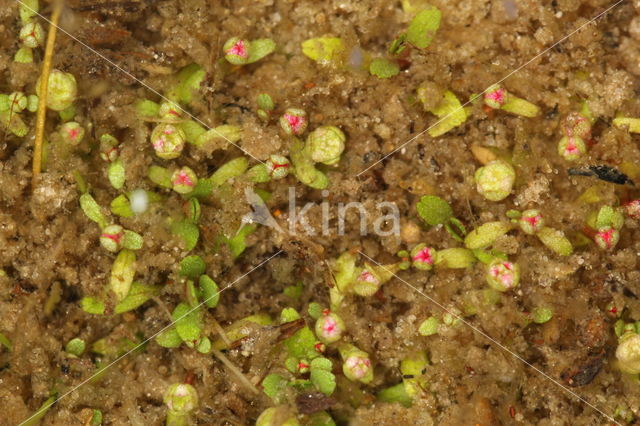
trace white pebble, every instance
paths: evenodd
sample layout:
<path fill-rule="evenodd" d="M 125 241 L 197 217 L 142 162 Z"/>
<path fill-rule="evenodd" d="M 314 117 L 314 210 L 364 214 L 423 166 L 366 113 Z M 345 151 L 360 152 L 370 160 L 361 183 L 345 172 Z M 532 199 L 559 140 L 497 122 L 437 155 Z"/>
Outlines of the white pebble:
<path fill-rule="evenodd" d="M 130 200 L 130 207 L 134 214 L 139 214 L 143 213 L 147 210 L 149 202 L 148 195 L 146 191 L 142 189 L 136 189 L 131 193 Z"/>

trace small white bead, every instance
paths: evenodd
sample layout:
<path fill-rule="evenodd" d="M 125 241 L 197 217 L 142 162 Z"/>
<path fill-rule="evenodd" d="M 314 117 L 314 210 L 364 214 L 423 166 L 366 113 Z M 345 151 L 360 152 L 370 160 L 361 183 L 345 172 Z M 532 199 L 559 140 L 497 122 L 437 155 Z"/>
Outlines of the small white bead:
<path fill-rule="evenodd" d="M 142 189 L 135 189 L 131 194 L 130 199 L 130 203 L 131 209 L 134 214 L 139 214 L 143 213 L 147 210 L 149 202 L 148 195 L 146 191 Z"/>

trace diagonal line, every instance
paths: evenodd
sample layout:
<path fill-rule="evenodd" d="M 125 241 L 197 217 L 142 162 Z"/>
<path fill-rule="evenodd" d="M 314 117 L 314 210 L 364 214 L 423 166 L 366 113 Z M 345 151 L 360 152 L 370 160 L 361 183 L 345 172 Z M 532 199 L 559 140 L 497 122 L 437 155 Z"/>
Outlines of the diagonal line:
<path fill-rule="evenodd" d="M 585 27 L 611 11 L 625 0 L 618 0 L 617 2 L 596 16 L 567 35 L 563 37 L 525 63 L 509 73 L 504 77 L 488 87 L 482 92 L 471 97 L 469 100 L 453 111 L 447 114 L 426 129 L 422 131 L 386 155 L 357 174 L 356 177 L 360 176 L 364 173 L 400 150 L 454 114 L 461 110 L 468 105 L 474 102 L 486 93 L 493 86 L 503 82 L 513 75 L 517 73 L 548 52 L 571 37 Z"/>
<path fill-rule="evenodd" d="M 441 309 L 468 326 L 474 331 L 487 339 L 503 350 L 519 360 L 552 382 L 565 391 L 590 407 L 617 425 L 623 426 L 607 414 L 573 391 L 566 387 L 543 371 L 533 365 L 520 356 L 503 345 L 489 335 L 447 308 L 437 301 L 426 294 L 422 291 L 400 277 L 364 253 L 359 251 L 361 255 L 385 270 L 391 274 L 396 278 L 417 292 L 436 305 Z"/>
<path fill-rule="evenodd" d="M 210 300 L 216 297 L 224 291 L 228 289 L 241 280 L 270 261 L 277 256 L 281 254 L 285 250 L 279 250 L 279 251 L 260 263 L 225 287 L 196 306 L 174 321 L 173 321 L 125 353 L 114 360 L 105 367 L 100 369 L 95 373 L 71 389 L 60 396 L 53 402 L 47 405 L 47 409 L 54 405 L 63 398 L 71 394 L 103 372 L 133 352 L 137 350 L 153 339 L 161 333 L 173 326 L 177 322 L 194 312 Z M 41 410 L 37 410 L 33 415 L 26 419 L 17 426 L 25 425 L 33 418 L 42 413 Z"/>
<path fill-rule="evenodd" d="M 235 143 L 230 140 L 224 135 L 215 129 L 210 127 L 204 122 L 186 110 L 179 104 L 170 100 L 155 89 L 128 71 L 123 68 L 101 53 L 56 24 L 57 29 L 108 63 L 116 69 L 135 81 L 162 99 L 173 104 L 185 114 L 202 125 L 208 130 L 212 131 L 217 135 L 255 160 L 263 164 L 265 163 L 250 153 Z M 24 7 L 51 25 L 54 25 L 53 22 L 26 4 L 21 0 L 15 0 Z"/>

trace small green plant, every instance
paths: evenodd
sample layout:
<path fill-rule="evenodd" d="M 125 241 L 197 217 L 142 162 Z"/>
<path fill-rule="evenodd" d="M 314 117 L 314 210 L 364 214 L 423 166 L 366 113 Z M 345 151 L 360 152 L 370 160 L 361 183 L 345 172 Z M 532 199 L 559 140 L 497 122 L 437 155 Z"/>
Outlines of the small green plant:
<path fill-rule="evenodd" d="M 342 371 L 347 378 L 352 381 L 359 381 L 365 384 L 370 383 L 373 379 L 374 375 L 373 366 L 368 354 L 353 345 L 344 343 L 339 346 L 339 351 L 343 362 Z"/>
<path fill-rule="evenodd" d="M 510 93 L 505 89 L 499 85 L 496 84 L 487 89 L 483 94 L 484 104 L 488 107 L 494 109 L 500 109 L 513 114 L 531 118 L 540 115 L 540 108 L 533 104 Z"/>
<path fill-rule="evenodd" d="M 466 229 L 460 220 L 454 217 L 453 210 L 449 204 L 441 198 L 436 196 L 428 195 L 422 197 L 416 206 L 418 214 L 428 225 L 433 226 L 443 225 L 449 234 L 458 241 L 462 241 L 467 233 Z"/>
<path fill-rule="evenodd" d="M 640 334 L 630 331 L 625 333 L 620 337 L 618 346 L 615 353 L 618 361 L 618 366 L 623 373 L 634 374 L 640 374 Z"/>
<path fill-rule="evenodd" d="M 270 95 L 266 93 L 263 93 L 258 95 L 256 102 L 258 106 L 257 115 L 263 120 L 268 121 L 272 113 L 275 108 L 275 104 L 273 100 Z"/>
<path fill-rule="evenodd" d="M 74 338 L 68 342 L 65 346 L 65 351 L 69 354 L 73 356 L 78 357 L 82 355 L 86 349 L 86 345 L 85 341 L 79 338 Z"/>
<path fill-rule="evenodd" d="M 163 397 L 163 401 L 167 407 L 166 426 L 181 426 L 191 424 L 191 414 L 198 408 L 199 402 L 197 391 L 192 385 L 184 383 L 178 383 L 170 386 L 165 392 Z"/>
<path fill-rule="evenodd" d="M 151 135 L 151 143 L 158 157 L 166 160 L 178 158 L 183 151 L 186 139 L 186 134 L 181 128 L 169 123 L 163 123 L 156 126 Z"/>
<path fill-rule="evenodd" d="M 243 65 L 250 64 L 259 60 L 272 53 L 276 48 L 276 43 L 271 39 L 261 39 L 250 41 L 236 37 L 233 37 L 226 41 L 223 47 L 225 58 L 228 62 L 234 65 Z"/>
<path fill-rule="evenodd" d="M 492 201 L 500 201 L 506 198 L 510 195 L 514 185 L 516 176 L 516 172 L 512 166 L 506 162 L 501 160 L 495 160 L 480 168 L 476 172 L 474 176 L 478 192 L 486 199 Z"/>
<path fill-rule="evenodd" d="M 486 280 L 490 287 L 498 291 L 504 292 L 515 288 L 519 282 L 519 266 L 515 263 L 498 259 L 494 259 L 487 267 Z"/>
<path fill-rule="evenodd" d="M 329 344 L 339 341 L 346 329 L 344 321 L 335 313 L 327 309 L 325 309 L 317 320 L 315 326 L 315 332 L 318 338 L 322 343 Z"/>
<path fill-rule="evenodd" d="M 72 106 L 77 97 L 77 82 L 75 78 L 72 74 L 63 72 L 59 70 L 53 69 L 49 75 L 48 84 L 48 93 L 46 106 L 50 109 L 56 111 L 62 111 Z M 37 81 L 36 88 L 40 88 L 40 80 Z M 40 92 L 37 96 L 41 97 Z"/>
<path fill-rule="evenodd" d="M 302 134 L 306 129 L 308 125 L 308 119 L 306 111 L 298 108 L 288 108 L 283 114 L 280 118 L 279 122 L 281 127 L 285 133 L 290 136 L 292 135 L 297 136 Z"/>
<path fill-rule="evenodd" d="M 432 96 L 431 89 L 427 86 L 422 86 L 417 89 L 417 97 L 422 102 L 425 109 L 440 119 L 428 129 L 427 133 L 434 138 L 442 135 L 461 125 L 467 120 L 468 116 L 467 112 L 455 94 L 448 90 L 444 91 L 439 102 L 432 106 L 431 97 Z"/>

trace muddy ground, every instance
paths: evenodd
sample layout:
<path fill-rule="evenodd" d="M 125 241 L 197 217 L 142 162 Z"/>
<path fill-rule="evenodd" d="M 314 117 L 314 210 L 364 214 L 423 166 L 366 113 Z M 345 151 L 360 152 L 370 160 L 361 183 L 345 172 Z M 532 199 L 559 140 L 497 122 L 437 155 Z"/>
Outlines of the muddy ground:
<path fill-rule="evenodd" d="M 424 134 L 362 175 L 356 175 L 436 121 L 415 100 L 415 88 L 427 81 L 454 92 L 465 102 L 613 4 L 608 0 L 498 0 L 430 1 L 442 11 L 442 24 L 432 45 L 424 51 L 411 50 L 401 74 L 384 81 L 359 70 L 321 66 L 301 54 L 301 41 L 328 34 L 380 56 L 410 21 L 399 1 L 183 0 L 145 1 L 67 0 L 60 26 L 162 93 L 171 75 L 194 61 L 208 72 L 190 112 L 209 125 L 236 124 L 243 128 L 242 148 L 263 161 L 272 153 L 288 155 L 289 142 L 275 121 L 265 125 L 256 115 L 255 96 L 270 92 L 280 111 L 289 106 L 303 107 L 309 114 L 311 126 L 330 124 L 340 127 L 349 138 L 339 166 L 329 172 L 331 184 L 326 196 L 299 183 L 294 177 L 259 185 L 273 194 L 268 207 L 286 224 L 289 186 L 296 187 L 299 206 L 316 201 L 308 216 L 319 227 L 321 203 L 394 201 L 400 210 L 401 237 L 359 236 L 357 216 L 347 218 L 347 234 L 308 237 L 282 234 L 263 226 L 249 238 L 249 248 L 236 260 L 227 249 L 213 250 L 217 235 L 234 231 L 249 208 L 242 195 L 247 182 L 239 182 L 202 204 L 201 241 L 194 252 L 204 257 L 208 274 L 224 287 L 270 256 L 283 249 L 282 253 L 223 293 L 218 307 L 206 314 L 224 326 L 259 311 L 276 317 L 285 306 L 304 312 L 311 301 L 328 304 L 327 262 L 347 250 L 361 250 L 381 263 L 394 263 L 396 252 L 422 241 L 444 248 L 460 245 L 441 228 L 425 228 L 414 208 L 421 195 L 434 194 L 447 199 L 466 226 L 502 219 L 508 209 L 540 208 L 552 226 L 575 238 L 591 207 L 575 200 L 597 181 L 567 174 L 568 163 L 555 154 L 562 118 L 586 100 L 595 115 L 594 142 L 582 164 L 640 165 L 639 137 L 610 125 L 617 112 L 640 117 L 640 2 L 628 0 L 505 80 L 506 89 L 542 107 L 542 115 L 529 119 L 473 106 L 473 114 L 464 125 L 435 140 Z M 46 169 L 33 189 L 31 183 L 34 118 L 30 115 L 31 132 L 24 138 L 0 134 L 0 280 L 0 331 L 12 340 L 13 351 L 0 350 L 0 425 L 18 424 L 36 410 L 55 388 L 61 395 L 97 372 L 97 356 L 89 351 L 74 360 L 63 351 L 67 341 L 78 336 L 90 343 L 102 338 L 144 340 L 169 322 L 168 312 L 184 297 L 175 270 L 187 252 L 168 230 L 165 219 L 181 209 L 179 200 L 170 196 L 149 214 L 121 220 L 122 225 L 145 236 L 145 246 L 138 252 L 137 280 L 163 287 L 159 297 L 124 315 L 94 316 L 80 309 L 79 299 L 102 292 L 115 256 L 99 247 L 99 228 L 80 211 L 73 170 L 85 177 L 97 202 L 106 207 L 117 194 L 105 178 L 106 167 L 93 150 L 97 137 L 106 131 L 121 139 L 128 174 L 125 189 L 156 189 L 145 176 L 150 164 L 164 164 L 154 156 L 149 140 L 151 125 L 137 118 L 132 107 L 138 99 L 158 97 L 64 34 L 59 33 L 53 67 L 75 74 L 79 87 L 77 120 L 91 128 L 84 143 L 70 152 L 50 146 Z M 338 388 L 328 411 L 339 424 L 492 424 L 583 425 L 607 423 L 606 418 L 464 324 L 428 338 L 416 334 L 422 319 L 443 311 L 401 281 L 392 278 L 374 298 L 350 297 L 341 314 L 349 329 L 346 339 L 371 354 L 376 376 L 370 385 L 354 385 L 337 372 Z M 590 243 L 568 257 L 557 257 L 534 238 L 515 232 L 501 238 L 498 246 L 522 267 L 521 286 L 466 320 L 566 387 L 566 373 L 596 358 L 599 370 L 590 383 L 570 389 L 611 416 L 620 407 L 640 416 L 640 386 L 615 368 L 613 319 L 605 310 L 610 301 L 625 308 L 625 320 L 640 320 L 639 223 L 627 219 L 616 251 L 605 253 Z M 197 424 L 251 424 L 273 402 L 264 394 L 253 394 L 216 358 L 187 348 L 165 349 L 152 342 L 59 401 L 43 418 L 43 425 L 81 424 L 78 414 L 85 406 L 102 410 L 105 424 L 162 425 L 167 411 L 161 400 L 167 386 L 190 377 L 200 396 L 200 406 L 193 417 Z M 475 143 L 517 153 L 518 180 L 513 194 L 503 202 L 488 202 L 477 193 L 472 177 L 479 164 L 469 149 Z M 35 64 L 14 64 L 19 20 L 14 1 L 0 0 L 0 92 L 33 92 L 43 51 L 36 52 Z M 459 270 L 405 271 L 399 276 L 447 307 L 462 309 L 466 294 L 486 287 L 482 267 Z M 429 354 L 428 389 L 410 408 L 375 401 L 375 392 L 400 382 L 399 360 L 419 348 Z M 219 65 L 222 43 L 235 34 L 250 39 L 270 37 L 279 45 L 275 53 L 258 62 L 229 72 Z M 256 328 L 250 342 L 225 354 L 255 385 L 270 371 L 272 336 Z M 177 162 L 205 175 L 243 152 L 232 147 L 205 154 L 190 148 Z M 639 197 L 638 188 L 602 183 L 601 198 L 611 203 Z M 524 325 L 523 313 L 541 305 L 554 307 L 554 318 L 543 325 Z M 303 295 L 295 301 L 283 294 L 283 288 L 303 281 Z M 56 129 L 56 115 L 50 112 L 47 133 Z M 61 296 L 51 309 L 44 309 L 55 292 Z M 42 1 L 46 17 L 51 9 Z"/>

